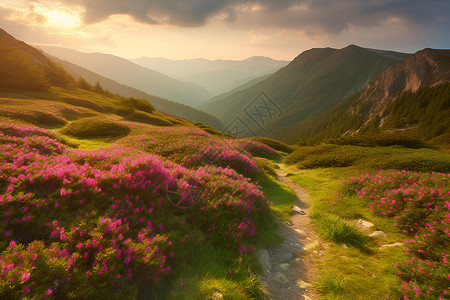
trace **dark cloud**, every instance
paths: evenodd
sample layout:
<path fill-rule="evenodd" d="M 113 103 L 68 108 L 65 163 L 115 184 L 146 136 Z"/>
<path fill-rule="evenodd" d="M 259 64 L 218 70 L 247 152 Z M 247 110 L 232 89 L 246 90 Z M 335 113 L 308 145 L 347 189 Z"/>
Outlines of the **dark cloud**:
<path fill-rule="evenodd" d="M 433 24 L 437 18 L 449 19 L 450 5 L 450 0 L 308 0 L 94 0 L 67 0 L 62 2 L 67 5 L 78 4 L 86 7 L 85 20 L 88 24 L 98 22 L 114 14 L 126 14 L 130 15 L 140 22 L 152 24 L 162 23 L 180 26 L 202 26 L 212 16 L 222 14 L 228 16 L 224 19 L 228 22 L 258 27 L 265 26 L 296 29 L 310 31 L 314 28 L 333 34 L 349 28 L 350 25 L 368 27 L 379 24 L 394 16 L 406 21 L 422 25 Z M 258 5 L 259 9 L 251 10 L 243 8 Z"/>

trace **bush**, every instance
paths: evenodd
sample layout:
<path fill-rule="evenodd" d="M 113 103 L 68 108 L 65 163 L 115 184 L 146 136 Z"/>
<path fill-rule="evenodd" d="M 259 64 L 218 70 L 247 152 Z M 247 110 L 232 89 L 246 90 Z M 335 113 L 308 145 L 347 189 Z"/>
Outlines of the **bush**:
<path fill-rule="evenodd" d="M 233 145 L 246 151 L 255 157 L 261 157 L 269 159 L 279 158 L 280 156 L 275 150 L 268 146 L 262 143 L 257 142 L 245 139 L 233 139 L 231 140 L 227 140 L 227 142 Z"/>
<path fill-rule="evenodd" d="M 56 126 L 54 127 L 65 125 L 67 122 L 67 120 L 51 112 L 38 110 L 20 110 L 0 109 L 0 116 L 8 117 L 12 119 L 16 119 L 40 126 Z"/>
<path fill-rule="evenodd" d="M 287 144 L 280 141 L 264 137 L 249 137 L 251 138 L 247 138 L 247 139 L 261 143 L 266 145 L 278 151 L 284 152 L 287 153 L 292 153 L 297 148 L 295 147 Z"/>
<path fill-rule="evenodd" d="M 71 105 L 82 107 L 86 108 L 91 109 L 98 112 L 103 113 L 105 112 L 105 109 L 97 104 L 97 103 L 87 100 L 78 98 L 63 98 L 62 101 Z"/>
<path fill-rule="evenodd" d="M 79 138 L 103 138 L 125 136 L 130 132 L 130 128 L 126 125 L 117 123 L 117 122 L 110 120 L 97 118 L 93 117 L 94 118 L 86 118 L 75 121 L 72 122 L 62 129 L 61 133 L 68 135 Z"/>
<path fill-rule="evenodd" d="M 172 125 L 174 124 L 167 120 L 162 118 L 155 115 L 151 115 L 143 112 L 136 112 L 129 114 L 125 117 L 127 120 L 136 122 L 145 123 L 150 125 L 161 126 L 174 126 Z"/>

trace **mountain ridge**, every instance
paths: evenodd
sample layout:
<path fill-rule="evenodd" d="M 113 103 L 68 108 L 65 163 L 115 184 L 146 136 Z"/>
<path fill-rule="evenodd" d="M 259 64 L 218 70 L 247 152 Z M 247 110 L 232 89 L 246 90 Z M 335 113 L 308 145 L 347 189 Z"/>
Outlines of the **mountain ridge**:
<path fill-rule="evenodd" d="M 71 49 L 61 47 L 40 45 L 39 47 L 46 52 L 52 55 L 83 67 L 108 78 L 110 78 L 118 82 L 157 96 L 191 106 L 195 106 L 202 102 L 207 100 L 210 96 L 209 92 L 203 88 L 192 83 L 182 82 L 154 70 L 149 69 L 125 59 L 111 54 L 106 54 L 98 52 L 92 53 L 86 53 Z"/>

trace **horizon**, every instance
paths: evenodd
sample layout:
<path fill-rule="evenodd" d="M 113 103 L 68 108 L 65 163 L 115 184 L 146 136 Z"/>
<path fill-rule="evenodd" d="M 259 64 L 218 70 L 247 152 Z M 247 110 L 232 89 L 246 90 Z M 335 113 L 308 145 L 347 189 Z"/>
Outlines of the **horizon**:
<path fill-rule="evenodd" d="M 285 0 L 281 1 L 257 0 L 236 2 L 232 0 L 166 2 L 158 0 L 133 2 L 121 0 L 107 1 L 66 0 L 58 1 L 3 0 L 0 4 L 0 27 L 19 39 L 31 44 L 52 45 L 89 53 L 96 52 L 111 54 L 128 59 L 143 57 L 188 60 L 199 58 L 210 60 L 241 60 L 256 56 L 269 57 L 276 60 L 292 60 L 305 50 L 329 47 L 339 49 L 352 44 L 367 48 L 409 53 L 414 53 L 425 48 L 450 49 L 450 38 L 447 34 L 450 28 L 450 2 L 442 0 L 422 1 L 389 0 L 385 1 L 347 0 L 337 3 L 330 1 Z"/>

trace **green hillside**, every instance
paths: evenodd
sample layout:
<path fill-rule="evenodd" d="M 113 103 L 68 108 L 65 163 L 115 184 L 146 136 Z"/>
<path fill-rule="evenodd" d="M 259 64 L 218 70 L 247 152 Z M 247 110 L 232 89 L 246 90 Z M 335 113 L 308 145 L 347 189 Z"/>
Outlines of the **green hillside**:
<path fill-rule="evenodd" d="M 263 91 L 281 108 L 283 117 L 267 122 L 264 134 L 273 137 L 277 138 L 281 128 L 292 125 L 325 112 L 336 105 L 339 101 L 360 89 L 371 79 L 383 72 L 386 68 L 399 62 L 409 56 L 405 54 L 384 51 L 380 52 L 351 45 L 345 48 L 337 50 L 329 48 L 308 50 L 302 53 L 287 66 L 281 69 L 267 79 L 248 88 L 232 94 L 218 102 L 213 99 L 199 107 L 217 117 L 226 125 L 229 123 Z M 246 119 L 247 123 L 252 122 Z"/>
<path fill-rule="evenodd" d="M 222 128 L 223 124 L 215 117 L 204 112 L 183 104 L 152 95 L 150 95 L 142 91 L 122 84 L 81 67 L 64 60 L 59 59 L 55 57 L 50 57 L 58 62 L 61 66 L 75 78 L 83 77 L 86 81 L 92 85 L 98 83 L 104 88 L 112 92 L 123 96 L 141 98 L 150 100 L 158 111 L 181 118 L 189 120 L 192 122 L 201 122 L 215 128 Z"/>

